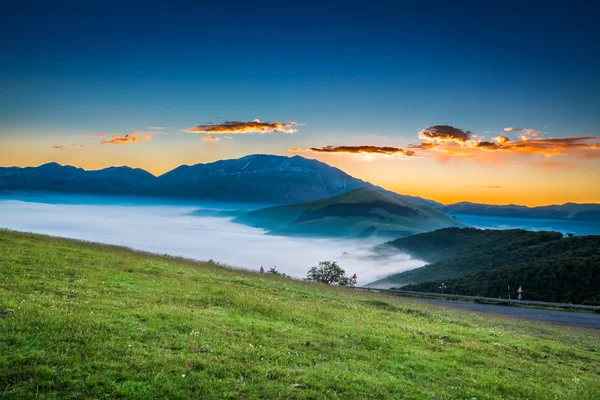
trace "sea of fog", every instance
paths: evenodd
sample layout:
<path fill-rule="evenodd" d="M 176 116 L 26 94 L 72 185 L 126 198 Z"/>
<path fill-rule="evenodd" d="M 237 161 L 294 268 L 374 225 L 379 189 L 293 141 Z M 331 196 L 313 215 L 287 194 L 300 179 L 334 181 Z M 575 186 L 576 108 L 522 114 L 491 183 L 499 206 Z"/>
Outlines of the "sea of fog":
<path fill-rule="evenodd" d="M 385 276 L 423 266 L 424 262 L 395 251 L 384 256 L 374 251 L 374 246 L 384 240 L 361 240 L 294 238 L 266 235 L 265 231 L 232 222 L 232 217 L 214 217 L 218 210 L 225 210 L 224 215 L 239 209 L 246 210 L 248 206 L 231 204 L 180 202 L 168 206 L 164 200 L 101 196 L 89 196 L 49 195 L 14 199 L 0 198 L 0 227 L 5 228 L 130 247 L 134 249 L 204 260 L 212 259 L 226 265 L 253 270 L 275 266 L 282 272 L 298 278 L 304 277 L 309 268 L 325 260 L 336 260 L 348 274 L 357 274 L 360 286 Z"/>

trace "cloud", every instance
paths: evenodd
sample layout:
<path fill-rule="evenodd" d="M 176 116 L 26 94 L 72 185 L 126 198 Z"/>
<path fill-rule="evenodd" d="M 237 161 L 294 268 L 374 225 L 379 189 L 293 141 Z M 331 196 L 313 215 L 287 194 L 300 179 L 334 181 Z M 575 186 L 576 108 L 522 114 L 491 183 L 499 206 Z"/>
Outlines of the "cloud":
<path fill-rule="evenodd" d="M 489 151 L 504 151 L 516 153 L 541 154 L 548 157 L 555 156 L 566 156 L 576 154 L 578 150 L 590 151 L 597 152 L 600 148 L 600 142 L 593 143 L 600 139 L 600 137 L 590 136 L 581 137 L 538 139 L 526 139 L 513 142 L 509 140 L 495 141 L 481 141 L 476 143 L 475 146 Z M 600 158 L 600 154 L 596 154 L 594 157 L 592 152 L 589 158 Z M 500 136 L 500 138 L 508 138 Z"/>
<path fill-rule="evenodd" d="M 118 135 L 119 134 L 112 135 L 112 139 L 108 140 L 104 140 L 100 143 L 103 145 L 108 144 L 122 144 L 142 142 L 147 141 L 152 139 L 152 136 L 150 134 L 140 133 L 133 133 L 122 136 Z"/>
<path fill-rule="evenodd" d="M 505 129 L 504 127 L 504 131 L 512 131 L 519 132 L 525 135 L 530 136 L 537 137 L 541 135 L 541 133 L 533 129 L 527 128 L 506 127 Z"/>
<path fill-rule="evenodd" d="M 131 136 L 140 137 L 152 135 L 165 135 L 168 133 L 166 132 L 150 131 L 146 131 L 136 130 L 131 133 L 124 136 L 130 135 Z M 94 137 L 109 137 L 122 136 L 121 134 L 105 133 L 91 133 L 93 134 L 89 134 L 89 136 Z"/>
<path fill-rule="evenodd" d="M 204 136 L 203 135 L 202 140 L 207 141 L 220 141 L 220 138 L 212 136 Z"/>
<path fill-rule="evenodd" d="M 293 152 L 298 153 L 305 152 L 308 151 L 301 148 L 295 147 L 293 147 L 288 149 L 289 152 Z"/>
<path fill-rule="evenodd" d="M 226 136 L 228 135 L 222 137 L 225 139 L 226 139 L 230 140 L 234 138 L 231 136 Z"/>
<path fill-rule="evenodd" d="M 407 157 L 415 156 L 415 152 L 412 150 L 407 150 L 399 147 L 387 146 L 381 146 L 363 145 L 361 146 L 327 146 L 320 148 L 311 148 L 306 151 L 309 151 L 319 153 L 334 153 L 357 154 L 374 154 L 391 156 L 392 155 L 403 155 Z M 290 151 L 299 151 L 302 149 L 295 148 L 290 149 Z"/>
<path fill-rule="evenodd" d="M 508 136 L 500 135 L 488 140 L 484 140 L 472 132 L 446 125 L 428 127 L 418 133 L 423 142 L 419 144 L 410 144 L 409 148 L 419 149 L 425 152 L 436 152 L 440 158 L 445 159 L 449 157 L 475 158 L 484 159 L 491 154 L 499 154 L 542 155 L 546 157 L 559 156 L 577 156 L 585 158 L 600 158 L 600 137 L 594 136 L 585 136 L 562 138 L 540 138 L 540 133 L 532 129 L 508 127 L 503 131 L 512 132 L 517 132 L 519 136 L 516 141 L 512 141 Z"/>
<path fill-rule="evenodd" d="M 209 124 L 199 125 L 185 130 L 185 132 L 192 133 L 221 134 L 251 134 L 255 133 L 262 134 L 267 134 L 275 132 L 281 132 L 291 134 L 296 133 L 297 129 L 292 127 L 299 125 L 295 122 L 272 122 L 274 123 L 265 122 L 255 119 L 256 120 L 245 122 L 235 121 L 225 122 L 221 124 Z"/>
<path fill-rule="evenodd" d="M 163 130 L 166 128 L 162 126 L 151 126 L 153 127 L 148 127 L 148 129 L 153 130 Z"/>
<path fill-rule="evenodd" d="M 63 150 L 65 149 L 64 146 L 65 145 L 53 145 L 52 147 L 56 149 Z"/>
<path fill-rule="evenodd" d="M 444 142 L 451 141 L 459 143 L 465 143 L 471 139 L 472 132 L 463 130 L 449 125 L 434 125 L 424 129 L 419 132 L 419 138 L 428 142 Z"/>

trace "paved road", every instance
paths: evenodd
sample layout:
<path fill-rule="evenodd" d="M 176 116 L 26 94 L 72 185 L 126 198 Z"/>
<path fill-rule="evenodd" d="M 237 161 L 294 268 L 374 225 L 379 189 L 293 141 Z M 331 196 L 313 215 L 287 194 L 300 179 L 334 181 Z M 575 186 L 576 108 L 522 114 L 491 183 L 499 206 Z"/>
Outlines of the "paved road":
<path fill-rule="evenodd" d="M 552 310 L 496 305 L 481 304 L 464 301 L 458 301 L 434 299 L 414 298 L 414 300 L 431 304 L 451 307 L 465 309 L 473 311 L 500 314 L 514 317 L 531 319 L 544 322 L 596 329 L 600 329 L 600 314 L 596 313 L 569 311 Z"/>

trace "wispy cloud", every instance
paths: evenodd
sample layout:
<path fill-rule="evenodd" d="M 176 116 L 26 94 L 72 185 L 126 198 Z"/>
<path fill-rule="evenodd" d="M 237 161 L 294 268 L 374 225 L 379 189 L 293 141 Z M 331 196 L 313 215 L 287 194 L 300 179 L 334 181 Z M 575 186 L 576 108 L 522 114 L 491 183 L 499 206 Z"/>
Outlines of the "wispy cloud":
<path fill-rule="evenodd" d="M 186 129 L 185 132 L 194 133 L 217 134 L 252 134 L 256 133 L 261 134 L 267 134 L 277 132 L 281 132 L 291 134 L 296 133 L 297 129 L 293 127 L 299 125 L 295 122 L 263 122 L 257 119 L 247 122 L 235 121 L 231 121 L 220 124 L 206 124 Z"/>
<path fill-rule="evenodd" d="M 527 128 L 506 127 L 505 129 L 504 127 L 504 131 L 512 131 L 519 132 L 523 134 L 528 136 L 537 137 L 541 135 L 541 133 L 533 129 Z"/>
<path fill-rule="evenodd" d="M 166 128 L 162 126 L 151 126 L 153 127 L 148 127 L 148 129 L 153 130 L 163 130 Z"/>
<path fill-rule="evenodd" d="M 288 151 L 296 153 L 309 152 L 319 153 L 336 154 L 369 155 L 394 156 L 414 157 L 416 155 L 415 151 L 393 146 L 376 146 L 372 145 L 350 146 L 338 146 L 331 145 L 328 146 L 317 148 L 316 147 L 304 149 L 296 147 L 289 148 Z"/>
<path fill-rule="evenodd" d="M 203 136 L 202 139 L 204 141 L 220 141 L 220 138 L 212 136 Z"/>
<path fill-rule="evenodd" d="M 53 145 L 52 147 L 56 149 L 63 150 L 65 149 L 64 146 L 65 145 Z"/>
<path fill-rule="evenodd" d="M 385 155 L 389 156 L 398 154 L 410 157 L 415 155 L 415 151 L 392 146 L 375 146 L 371 145 L 351 146 L 334 146 L 330 145 L 325 147 L 308 149 L 308 151 L 319 153 L 334 153 L 357 154 L 372 154 Z"/>
<path fill-rule="evenodd" d="M 575 154 L 577 150 L 590 150 L 595 152 L 589 153 L 590 158 L 600 158 L 600 153 L 596 150 L 600 150 L 600 137 L 590 136 L 548 139 L 544 138 L 530 139 L 523 139 L 512 142 L 508 137 L 500 136 L 490 141 L 479 141 L 474 146 L 489 151 L 502 151 L 531 154 L 541 154 L 548 157 L 555 156 L 565 156 Z"/>
<path fill-rule="evenodd" d="M 111 136 L 111 139 L 101 141 L 101 145 L 112 144 L 122 144 L 135 143 L 147 141 L 152 140 L 152 136 L 150 134 L 138 133 L 126 134 L 128 135 L 121 136 L 117 134 Z"/>

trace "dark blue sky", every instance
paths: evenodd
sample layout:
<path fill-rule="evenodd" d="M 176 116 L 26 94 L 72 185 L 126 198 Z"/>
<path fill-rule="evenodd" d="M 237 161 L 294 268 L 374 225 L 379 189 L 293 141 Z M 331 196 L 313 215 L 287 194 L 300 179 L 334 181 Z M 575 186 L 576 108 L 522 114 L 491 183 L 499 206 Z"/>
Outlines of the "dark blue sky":
<path fill-rule="evenodd" d="M 107 132 L 123 134 L 155 125 L 168 127 L 173 135 L 192 125 L 235 120 L 297 121 L 303 125 L 292 139 L 273 135 L 260 141 L 243 138 L 217 153 L 198 153 L 196 162 L 257 152 L 284 152 L 289 147 L 374 144 L 403 146 L 415 142 L 418 131 L 430 125 L 447 124 L 484 135 L 500 134 L 505 126 L 526 127 L 549 133 L 555 137 L 597 135 L 600 119 L 599 2 L 468 2 L 452 1 L 388 2 L 197 2 L 62 2 L 13 2 L 3 5 L 0 21 L 2 60 L 0 64 L 0 144 L 44 142 L 45 149 L 63 137 Z M 191 139 L 177 138 L 168 143 L 175 153 Z"/>
<path fill-rule="evenodd" d="M 95 5 L 54 2 L 11 3 L 2 15 L 3 88 L 2 117 L 10 119 L 38 108 L 51 125 L 61 108 L 71 106 L 82 111 L 81 119 L 90 114 L 83 101 L 107 111 L 122 101 L 131 117 L 162 107 L 181 110 L 181 117 L 217 119 L 247 118 L 257 112 L 270 118 L 298 118 L 297 113 L 323 118 L 321 108 L 330 108 L 330 114 L 352 119 L 353 126 L 370 127 L 376 120 L 402 128 L 399 118 L 408 118 L 407 129 L 418 116 L 446 118 L 450 115 L 472 127 L 491 129 L 500 124 L 550 125 L 562 133 L 594 130 L 599 120 L 591 112 L 600 109 L 598 92 L 600 61 L 597 6 L 569 3 L 497 3 L 490 7 L 480 2 L 453 2 L 441 1 L 408 6 L 395 2 L 341 2 L 325 5 L 240 2 L 189 2 Z M 230 105 L 201 114 L 195 111 L 206 103 Z M 369 108 L 381 109 L 381 115 L 371 114 Z M 54 92 L 60 103 L 46 106 L 57 99 L 47 91 Z M 249 110 L 245 107 L 250 99 L 254 104 Z M 327 127 L 340 123 L 324 121 Z"/>

